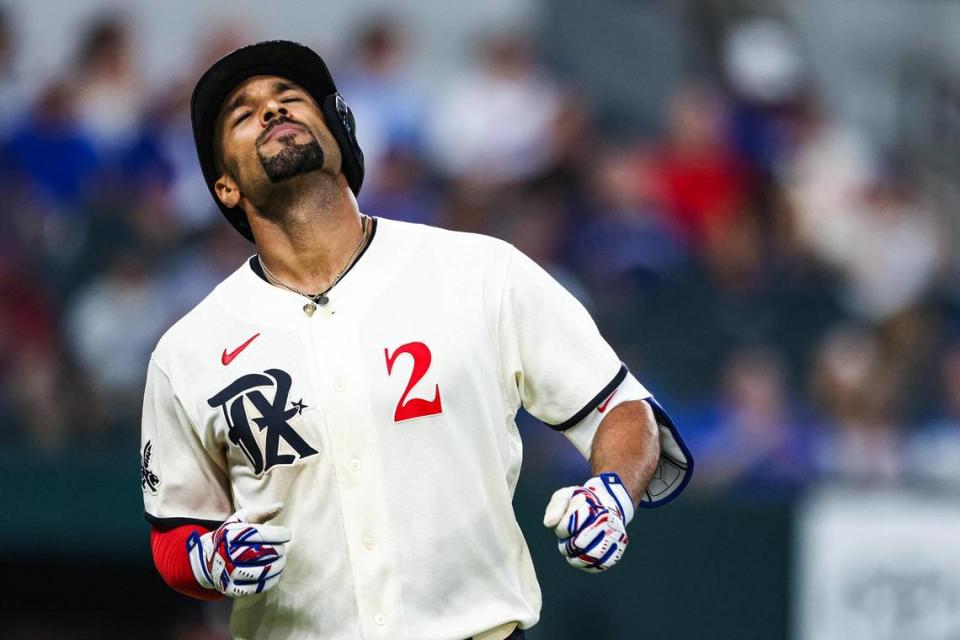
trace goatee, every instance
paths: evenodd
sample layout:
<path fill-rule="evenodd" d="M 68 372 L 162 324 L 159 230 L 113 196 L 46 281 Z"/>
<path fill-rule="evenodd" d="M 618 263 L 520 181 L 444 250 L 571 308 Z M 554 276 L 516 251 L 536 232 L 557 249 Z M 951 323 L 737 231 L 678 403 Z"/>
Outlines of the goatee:
<path fill-rule="evenodd" d="M 265 157 L 258 147 L 257 153 L 259 160 L 270 181 L 276 183 L 284 181 L 301 174 L 322 169 L 324 160 L 323 150 L 315 138 L 303 144 L 296 144 L 292 142 L 294 135 L 284 135 L 278 139 L 285 144 L 279 153 L 271 157 Z"/>

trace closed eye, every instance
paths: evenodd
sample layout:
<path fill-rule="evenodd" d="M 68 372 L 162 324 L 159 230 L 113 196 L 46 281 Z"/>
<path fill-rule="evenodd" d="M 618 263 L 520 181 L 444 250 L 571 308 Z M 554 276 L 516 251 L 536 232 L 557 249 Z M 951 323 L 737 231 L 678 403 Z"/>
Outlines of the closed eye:
<path fill-rule="evenodd" d="M 238 124 L 247 118 L 250 114 L 250 112 L 244 112 L 239 115 L 234 121 L 234 125 Z"/>
<path fill-rule="evenodd" d="M 280 101 L 283 103 L 297 102 L 302 101 L 302 99 L 298 97 L 289 97 L 291 98 L 286 98 Z"/>

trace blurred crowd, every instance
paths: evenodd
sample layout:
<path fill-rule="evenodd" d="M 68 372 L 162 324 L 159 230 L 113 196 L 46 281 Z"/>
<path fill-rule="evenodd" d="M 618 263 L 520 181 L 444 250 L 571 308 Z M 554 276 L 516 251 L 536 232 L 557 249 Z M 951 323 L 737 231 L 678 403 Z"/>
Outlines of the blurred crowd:
<path fill-rule="evenodd" d="M 648 135 L 611 134 L 592 110 L 593 97 L 564 82 L 542 62 L 534 36 L 518 31 L 495 31 L 478 40 L 470 65 L 444 86 L 421 87 L 409 78 L 411 39 L 397 22 L 378 18 L 359 24 L 340 51 L 326 51 L 342 93 L 355 112 L 368 169 L 359 204 L 369 214 L 504 237 L 545 267 L 588 307 L 621 356 L 678 421 L 698 464 L 693 489 L 738 497 L 787 496 L 813 482 L 832 479 L 864 484 L 913 483 L 960 488 L 960 301 L 956 296 L 952 213 L 926 195 L 923 175 L 899 149 L 877 149 L 855 123 L 838 122 L 824 103 L 788 28 L 771 20 L 749 20 L 723 34 L 718 73 L 693 76 L 664 101 L 660 130 Z M 0 447 L 46 455 L 67 449 L 126 448 L 135 456 L 146 363 L 159 335 L 254 251 L 220 216 L 198 171 L 187 109 L 194 80 L 216 57 L 255 38 L 237 29 L 216 31 L 199 44 L 194 66 L 164 86 L 146 86 L 137 67 L 133 30 L 121 16 L 92 19 L 66 66 L 31 93 L 18 76 L 15 16 L 6 11 L 0 24 Z M 528 473 L 583 474 L 574 449 L 544 426 L 523 423 L 528 450 Z"/>

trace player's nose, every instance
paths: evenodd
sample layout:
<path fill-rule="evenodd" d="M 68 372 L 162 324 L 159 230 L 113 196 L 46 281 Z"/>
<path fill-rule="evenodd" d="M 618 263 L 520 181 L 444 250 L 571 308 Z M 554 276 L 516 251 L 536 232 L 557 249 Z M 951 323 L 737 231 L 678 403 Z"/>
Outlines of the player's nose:
<path fill-rule="evenodd" d="M 261 121 L 263 125 L 267 125 L 276 118 L 280 116 L 288 116 L 288 110 L 279 100 L 271 98 L 265 102 L 261 111 Z"/>

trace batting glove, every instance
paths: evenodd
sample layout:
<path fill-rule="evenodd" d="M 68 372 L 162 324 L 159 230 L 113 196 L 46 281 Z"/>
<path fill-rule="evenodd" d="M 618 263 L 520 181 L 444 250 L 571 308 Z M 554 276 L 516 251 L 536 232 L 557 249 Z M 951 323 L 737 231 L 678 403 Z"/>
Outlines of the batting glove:
<path fill-rule="evenodd" d="M 544 527 L 553 528 L 558 538 L 558 548 L 569 564 L 589 573 L 598 573 L 608 569 L 617 563 L 625 551 L 628 541 L 626 526 L 633 517 L 634 507 L 631 498 L 616 473 L 604 473 L 588 480 L 583 486 L 563 488 L 555 492 L 549 502 L 544 515 Z"/>
<path fill-rule="evenodd" d="M 239 510 L 217 529 L 202 535 L 195 532 L 187 539 L 187 548 L 194 576 L 202 587 L 216 590 L 232 598 L 263 592 L 275 586 L 286 562 L 285 545 L 291 538 L 291 530 L 285 526 L 262 524 L 277 515 L 283 507 L 282 502 L 265 507 L 251 506 Z"/>

